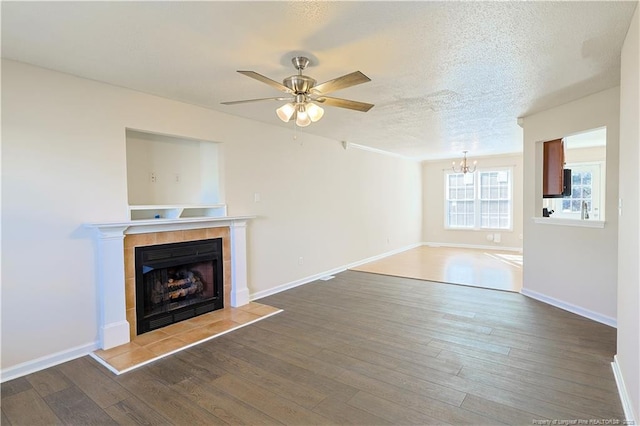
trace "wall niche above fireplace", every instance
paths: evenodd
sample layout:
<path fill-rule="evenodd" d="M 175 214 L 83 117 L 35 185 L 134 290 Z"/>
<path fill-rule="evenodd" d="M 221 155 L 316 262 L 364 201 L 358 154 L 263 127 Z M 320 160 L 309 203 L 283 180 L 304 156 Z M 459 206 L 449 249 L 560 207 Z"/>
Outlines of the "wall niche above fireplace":
<path fill-rule="evenodd" d="M 138 130 L 126 129 L 127 179 L 128 200 L 131 220 L 142 220 L 158 218 L 167 219 L 202 216 L 211 217 L 226 217 L 222 179 L 223 174 L 220 167 L 222 154 L 221 143 L 200 140 L 184 137 L 164 135 Z"/>

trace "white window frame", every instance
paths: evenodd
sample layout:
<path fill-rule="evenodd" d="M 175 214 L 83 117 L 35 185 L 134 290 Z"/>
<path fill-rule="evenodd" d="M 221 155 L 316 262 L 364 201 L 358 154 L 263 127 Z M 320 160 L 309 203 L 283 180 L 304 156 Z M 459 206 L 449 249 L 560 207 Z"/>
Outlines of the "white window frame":
<path fill-rule="evenodd" d="M 603 195 L 604 162 L 575 162 L 577 163 L 566 164 L 566 168 L 574 170 L 583 168 L 587 169 L 591 169 L 592 178 L 591 188 L 592 190 L 590 202 L 591 202 L 590 220 L 604 220 Z M 548 203 L 554 211 L 552 217 L 558 218 L 577 219 L 581 219 L 581 212 L 563 211 L 563 201 L 573 197 L 551 198 Z"/>
<path fill-rule="evenodd" d="M 476 198 L 477 200 L 476 185 L 476 178 L 475 173 L 464 175 L 465 179 L 471 179 L 473 182 L 472 194 L 473 192 L 473 199 L 464 198 L 458 199 L 460 198 L 450 199 L 449 197 L 450 191 L 449 182 L 451 176 L 458 175 L 462 176 L 464 174 L 451 171 L 445 173 L 444 184 L 445 184 L 444 205 L 445 212 L 444 219 L 444 224 L 446 229 L 463 230 L 473 230 L 476 222 L 477 206 Z M 460 201 L 464 202 L 473 201 L 474 211 L 474 221 L 472 226 L 454 226 L 450 225 L 450 208 L 451 202 Z M 461 188 L 467 189 L 463 185 Z"/>
<path fill-rule="evenodd" d="M 473 226 L 451 226 L 449 221 L 450 217 L 449 207 L 451 202 L 456 200 L 449 200 L 449 176 L 461 174 L 450 171 L 445 171 L 444 184 L 444 228 L 448 230 L 479 231 L 512 231 L 514 219 L 513 214 L 514 207 L 513 192 L 513 167 L 489 167 L 487 168 L 478 169 L 473 173 L 474 191 L 474 219 Z M 481 224 L 482 214 L 481 209 L 483 200 L 480 198 L 481 192 L 481 173 L 507 172 L 508 176 L 508 195 L 509 209 L 508 213 L 509 227 L 483 227 Z"/>

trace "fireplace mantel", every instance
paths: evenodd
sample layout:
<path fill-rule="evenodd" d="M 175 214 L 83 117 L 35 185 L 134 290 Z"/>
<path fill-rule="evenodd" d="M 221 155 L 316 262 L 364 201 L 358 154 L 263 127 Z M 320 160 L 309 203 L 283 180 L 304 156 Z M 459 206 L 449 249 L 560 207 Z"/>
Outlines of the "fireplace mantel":
<path fill-rule="evenodd" d="M 230 228 L 232 286 L 231 291 L 231 307 L 238 307 L 249 303 L 249 294 L 247 280 L 246 243 L 246 223 L 256 216 L 239 216 L 237 217 L 198 217 L 188 218 L 136 220 L 121 222 L 89 223 L 84 226 L 95 230 L 97 245 L 97 262 L 99 294 L 100 348 L 107 349 L 128 343 L 130 339 L 130 326 L 126 316 L 126 305 L 124 259 L 124 235 L 224 227 Z"/>

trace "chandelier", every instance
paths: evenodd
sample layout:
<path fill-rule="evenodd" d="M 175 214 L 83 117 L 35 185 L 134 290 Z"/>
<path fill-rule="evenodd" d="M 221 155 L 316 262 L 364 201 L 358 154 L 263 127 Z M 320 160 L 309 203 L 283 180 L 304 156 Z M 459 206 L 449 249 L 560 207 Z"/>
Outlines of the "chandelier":
<path fill-rule="evenodd" d="M 458 167 L 456 167 L 456 163 L 454 160 L 452 163 L 452 170 L 457 173 L 461 173 L 465 174 L 468 173 L 472 173 L 476 171 L 476 167 L 477 161 L 474 161 L 472 167 L 468 166 L 467 161 L 467 152 L 469 151 L 463 151 L 464 156 L 460 163 Z"/>
<path fill-rule="evenodd" d="M 323 108 L 309 101 L 308 97 L 304 94 L 297 94 L 293 103 L 288 103 L 276 109 L 277 116 L 284 122 L 288 122 L 293 118 L 298 127 L 305 127 L 312 123 L 321 119 L 324 113 Z"/>

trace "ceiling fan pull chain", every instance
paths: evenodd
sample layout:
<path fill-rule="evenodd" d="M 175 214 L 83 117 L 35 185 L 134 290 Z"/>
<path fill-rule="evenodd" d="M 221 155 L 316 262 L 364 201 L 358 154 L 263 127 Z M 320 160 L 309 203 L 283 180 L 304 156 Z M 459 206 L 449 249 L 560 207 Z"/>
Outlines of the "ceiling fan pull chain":
<path fill-rule="evenodd" d="M 293 139 L 295 142 L 297 139 L 297 129 L 298 127 L 295 120 L 291 120 L 293 121 L 294 128 L 294 132 Z"/>

